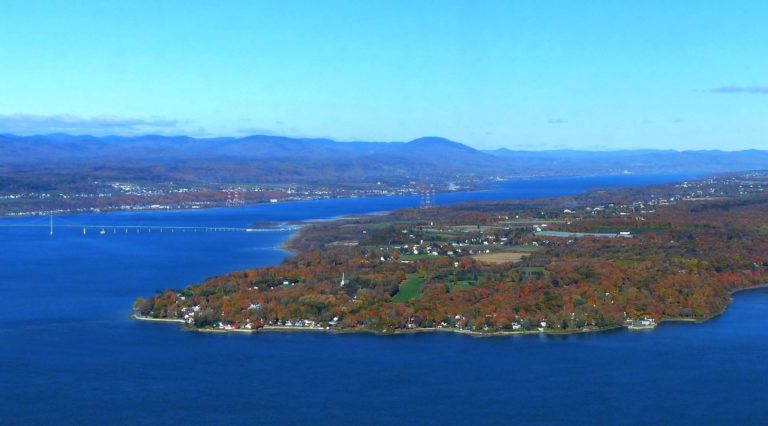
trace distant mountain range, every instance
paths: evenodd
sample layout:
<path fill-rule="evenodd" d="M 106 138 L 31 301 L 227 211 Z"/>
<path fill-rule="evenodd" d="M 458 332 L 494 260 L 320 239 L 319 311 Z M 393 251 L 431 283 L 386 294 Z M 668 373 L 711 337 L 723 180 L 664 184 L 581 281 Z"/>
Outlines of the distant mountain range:
<path fill-rule="evenodd" d="M 434 162 L 432 155 L 446 156 L 437 162 L 462 160 L 489 159 L 489 155 L 459 143 L 436 137 L 426 137 L 407 142 L 338 142 L 327 139 L 304 139 L 257 135 L 240 138 L 215 138 L 203 139 L 180 136 L 173 137 L 150 135 L 135 137 L 106 136 L 102 137 L 54 134 L 41 136 L 0 135 L 0 163 L 77 162 L 89 162 L 94 160 L 127 159 L 142 161 L 169 161 L 211 159 L 222 159 L 295 160 L 302 159 L 325 160 L 372 160 L 377 161 L 393 159 L 406 160 L 427 156 L 426 162 Z"/>
<path fill-rule="evenodd" d="M 136 137 L 52 135 L 22 136 L 0 134 L 0 174 L 12 179 L 13 173 L 49 173 L 132 179 L 169 179 L 214 182 L 262 182 L 335 183 L 354 180 L 365 181 L 390 180 L 442 180 L 464 177 L 484 178 L 500 176 L 612 174 L 617 173 L 706 173 L 768 169 L 768 151 L 682 151 L 660 150 L 594 151 L 559 150 L 553 151 L 516 151 L 505 149 L 482 151 L 440 137 L 426 137 L 407 142 L 338 142 L 327 139 L 312 139 L 257 135 L 240 138 L 198 138 L 149 135 Z"/>

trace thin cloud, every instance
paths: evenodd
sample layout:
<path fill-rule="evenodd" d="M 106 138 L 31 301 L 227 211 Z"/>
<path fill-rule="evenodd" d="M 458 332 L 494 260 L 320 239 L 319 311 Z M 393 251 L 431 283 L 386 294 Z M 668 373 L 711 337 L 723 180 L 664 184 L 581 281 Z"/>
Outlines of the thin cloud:
<path fill-rule="evenodd" d="M 145 119 L 105 115 L 89 117 L 84 117 L 72 115 L 44 115 L 22 114 L 11 114 L 9 115 L 0 115 L 0 131 L 14 133 L 42 133 L 65 132 L 100 133 L 129 133 L 159 129 L 176 128 L 180 121 L 157 118 Z"/>
<path fill-rule="evenodd" d="M 723 86 L 710 90 L 711 93 L 726 94 L 747 94 L 764 95 L 768 95 L 768 86 Z"/>

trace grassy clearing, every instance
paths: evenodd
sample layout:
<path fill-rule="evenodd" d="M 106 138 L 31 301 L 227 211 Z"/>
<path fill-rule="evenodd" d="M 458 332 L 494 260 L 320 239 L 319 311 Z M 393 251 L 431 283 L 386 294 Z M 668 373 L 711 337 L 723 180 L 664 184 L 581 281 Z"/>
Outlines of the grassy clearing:
<path fill-rule="evenodd" d="M 400 282 L 398 293 L 392 297 L 392 302 L 407 302 L 421 295 L 422 294 L 421 290 L 425 282 L 425 279 L 418 276 L 418 274 L 409 274 L 407 278 L 401 284 Z"/>
<path fill-rule="evenodd" d="M 411 254 L 402 254 L 399 259 L 402 260 L 409 261 L 426 259 L 431 258 L 436 258 L 440 256 L 436 256 L 427 254 L 417 254 L 419 255 Z"/>
<path fill-rule="evenodd" d="M 470 281 L 464 280 L 462 281 L 458 281 L 454 283 L 451 287 L 451 291 L 463 289 L 468 289 L 473 287 L 475 283 Z"/>
<path fill-rule="evenodd" d="M 510 246 L 505 246 L 505 249 L 508 250 L 519 252 L 524 252 L 528 253 L 538 251 L 542 249 L 542 248 L 538 246 L 528 245 L 508 245 Z"/>
<path fill-rule="evenodd" d="M 533 278 L 541 278 L 544 274 L 544 267 L 523 267 L 519 269 L 522 279 Z"/>
<path fill-rule="evenodd" d="M 473 255 L 472 258 L 478 261 L 492 264 L 509 263 L 519 262 L 524 257 L 530 254 L 529 252 L 497 252 L 495 253 L 489 253 Z"/>

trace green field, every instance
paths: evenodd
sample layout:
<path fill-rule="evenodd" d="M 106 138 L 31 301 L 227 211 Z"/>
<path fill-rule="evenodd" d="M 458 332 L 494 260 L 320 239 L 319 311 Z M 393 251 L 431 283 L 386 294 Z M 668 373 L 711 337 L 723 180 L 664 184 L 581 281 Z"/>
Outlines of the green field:
<path fill-rule="evenodd" d="M 542 249 L 542 247 L 530 245 L 509 245 L 503 247 L 504 252 L 505 251 L 512 251 L 529 252 L 533 252 L 538 251 Z"/>
<path fill-rule="evenodd" d="M 413 274 L 409 274 L 407 278 L 401 284 L 400 282 L 398 293 L 392 297 L 392 301 L 397 302 L 407 302 L 421 295 L 421 290 L 425 282 L 425 279 L 420 277 L 415 273 Z"/>
<path fill-rule="evenodd" d="M 399 259 L 401 260 L 410 261 L 434 258 L 441 257 L 428 254 L 417 254 L 419 255 L 411 254 L 402 254 Z"/>
<path fill-rule="evenodd" d="M 468 289 L 473 287 L 476 283 L 471 281 L 465 280 L 461 280 L 463 281 L 456 281 L 451 287 L 451 291 L 461 289 Z"/>
<path fill-rule="evenodd" d="M 522 278 L 539 278 L 543 276 L 545 269 L 542 267 L 520 267 L 519 270 Z"/>

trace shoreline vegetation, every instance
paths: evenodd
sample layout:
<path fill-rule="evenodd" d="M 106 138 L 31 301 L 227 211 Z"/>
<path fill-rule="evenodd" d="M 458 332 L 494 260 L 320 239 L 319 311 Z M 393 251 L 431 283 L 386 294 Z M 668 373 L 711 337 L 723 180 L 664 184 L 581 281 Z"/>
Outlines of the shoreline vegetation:
<path fill-rule="evenodd" d="M 768 280 L 768 230 L 763 225 L 768 212 L 768 174 L 755 172 L 734 176 L 722 176 L 653 187 L 588 191 L 584 194 L 554 198 L 481 202 L 342 217 L 329 221 L 308 221 L 281 243 L 279 248 L 293 254 L 277 265 L 229 273 L 180 290 L 166 290 L 146 299 L 140 297 L 134 304 L 134 317 L 143 320 L 167 319 L 183 323 L 185 329 L 220 332 L 297 331 L 345 333 L 360 332 L 388 335 L 428 332 L 450 332 L 481 337 L 535 334 L 570 334 L 603 331 L 625 327 L 634 330 L 652 329 L 662 322 L 703 322 L 722 314 L 731 303 L 733 292 L 766 287 Z"/>
<path fill-rule="evenodd" d="M 129 318 L 140 321 L 181 324 L 184 331 L 189 331 L 211 333 L 240 333 L 253 334 L 273 332 L 298 333 L 308 332 L 313 333 L 350 334 L 371 334 L 379 336 L 390 336 L 429 333 L 452 333 L 474 337 L 495 337 L 535 335 L 546 335 L 550 336 L 597 333 L 630 328 L 626 325 L 612 326 L 608 327 L 576 330 L 551 330 L 495 331 L 491 332 L 448 328 L 423 328 L 386 330 L 382 331 L 365 329 L 344 329 L 316 327 L 302 327 L 274 326 L 266 325 L 257 329 L 232 329 L 206 328 L 196 328 L 187 326 L 183 319 L 172 319 L 143 317 L 132 313 Z M 732 297 L 727 307 L 720 312 L 707 318 L 700 319 L 684 318 L 663 318 L 658 320 L 657 324 L 648 330 L 652 330 L 662 323 L 688 323 L 703 324 L 724 314 L 733 301 Z M 764 289 L 768 288 L 768 282 L 746 288 L 732 290 L 730 294 Z"/>

